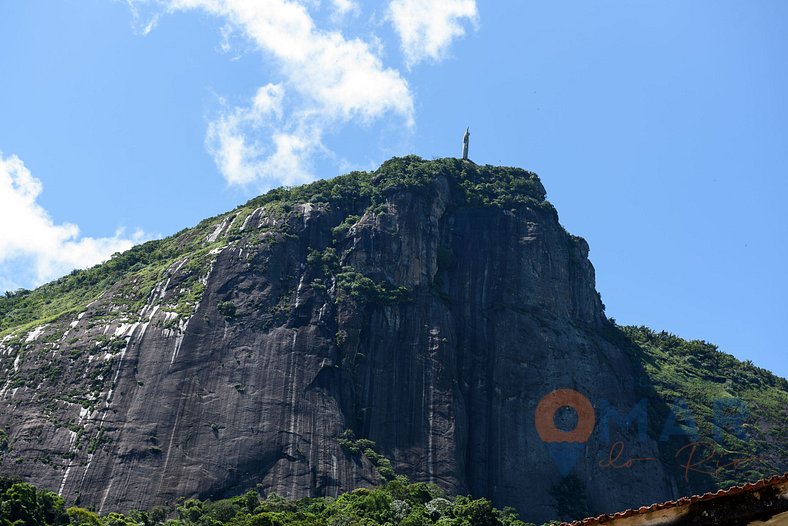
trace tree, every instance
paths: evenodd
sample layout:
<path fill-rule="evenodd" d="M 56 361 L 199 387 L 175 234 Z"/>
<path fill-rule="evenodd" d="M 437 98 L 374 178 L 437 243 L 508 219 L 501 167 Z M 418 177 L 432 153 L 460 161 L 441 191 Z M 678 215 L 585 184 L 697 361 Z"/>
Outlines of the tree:
<path fill-rule="evenodd" d="M 460 519 L 463 526 L 503 526 L 497 515 L 496 511 L 489 500 L 485 499 L 480 499 L 472 500 L 468 497 L 458 497 L 455 502 L 454 511 L 455 516 Z"/>
<path fill-rule="evenodd" d="M 71 507 L 67 509 L 68 516 L 71 520 L 71 524 L 77 526 L 103 526 L 100 518 L 96 513 L 84 508 L 76 507 Z"/>
<path fill-rule="evenodd" d="M 48 491 L 37 490 L 31 483 L 14 482 L 9 485 L 11 479 L 3 478 L 0 481 L 0 490 L 6 489 L 0 496 L 0 526 L 22 525 L 27 526 L 58 526 L 68 524 L 68 518 L 64 509 L 64 500 L 56 494 Z"/>

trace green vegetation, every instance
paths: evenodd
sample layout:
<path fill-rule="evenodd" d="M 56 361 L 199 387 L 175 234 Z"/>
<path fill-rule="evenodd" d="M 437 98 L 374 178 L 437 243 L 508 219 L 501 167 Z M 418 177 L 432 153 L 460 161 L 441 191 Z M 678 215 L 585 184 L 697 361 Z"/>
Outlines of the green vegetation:
<path fill-rule="evenodd" d="M 116 254 L 107 262 L 89 269 L 75 271 L 68 275 L 32 291 L 22 290 L 0 297 L 0 331 L 9 328 L 32 322 L 40 323 L 68 312 L 72 312 L 79 306 L 83 306 L 96 299 L 103 293 L 108 290 L 123 276 L 128 273 L 141 272 L 153 266 L 159 266 L 177 256 L 177 245 L 158 240 L 139 245 L 121 254 Z"/>
<path fill-rule="evenodd" d="M 57 526 L 71 524 L 81 524 L 76 522 L 71 522 L 64 507 L 64 500 L 55 493 L 39 490 L 30 484 L 23 483 L 17 480 L 0 476 L 0 526 Z"/>
<path fill-rule="evenodd" d="M 748 458 L 747 462 L 713 470 L 712 477 L 717 485 L 725 487 L 747 481 L 752 481 L 786 471 L 788 465 L 788 381 L 748 362 L 742 362 L 730 355 L 722 352 L 713 344 L 697 340 L 687 341 L 666 332 L 656 332 L 645 327 L 617 327 L 638 362 L 643 364 L 643 375 L 640 379 L 641 396 L 656 396 L 667 404 L 661 409 L 650 406 L 649 419 L 652 434 L 658 438 L 667 417 L 668 402 L 683 401 L 698 428 L 700 439 L 710 446 L 719 459 Z M 674 460 L 676 443 L 668 442 L 663 456 L 667 461 Z"/>
<path fill-rule="evenodd" d="M 313 265 L 319 265 L 323 273 L 328 274 L 336 271 L 339 267 L 339 257 L 335 248 L 333 247 L 328 247 L 323 251 L 311 250 L 307 256 L 307 263 Z"/>
<path fill-rule="evenodd" d="M 235 304 L 231 301 L 222 301 L 217 306 L 218 311 L 225 317 L 225 319 L 229 320 L 233 319 L 236 315 L 236 308 Z"/>
<path fill-rule="evenodd" d="M 0 428 L 0 459 L 4 453 L 9 450 L 9 438 L 7 433 L 4 429 Z"/>
<path fill-rule="evenodd" d="M 340 445 L 346 452 L 352 456 L 358 457 L 363 454 L 376 468 L 383 481 L 390 481 L 396 478 L 396 474 L 389 459 L 375 450 L 376 446 L 374 442 L 368 439 L 356 439 L 352 431 L 348 429 L 339 437 L 338 441 Z"/>
<path fill-rule="evenodd" d="M 134 247 L 121 254 L 116 254 L 106 263 L 84 270 L 75 270 L 70 274 L 32 291 L 18 291 L 0 296 L 0 336 L 12 331 L 28 330 L 68 314 L 75 315 L 93 301 L 110 294 L 112 303 L 118 306 L 121 312 L 136 313 L 146 304 L 156 283 L 169 277 L 168 269 L 180 258 L 188 256 L 195 260 L 198 268 L 207 268 L 208 252 L 190 231 L 162 240 L 151 241 Z M 199 276 L 195 272 L 187 276 L 182 286 L 186 300 L 194 301 L 192 290 L 198 283 Z M 184 305 L 179 305 L 179 311 L 187 311 Z M 182 238 L 190 238 L 191 243 Z"/>
<path fill-rule="evenodd" d="M 555 499 L 557 508 L 561 513 L 561 519 L 570 520 L 590 516 L 591 514 L 588 504 L 588 498 L 585 485 L 576 474 L 570 474 L 551 487 L 549 493 Z"/>
<path fill-rule="evenodd" d="M 74 317 L 96 299 L 103 298 L 83 323 L 97 325 L 120 319 L 125 323 L 141 321 L 144 306 L 161 302 L 161 310 L 179 315 L 168 320 L 167 328 L 175 330 L 194 312 L 206 289 L 206 276 L 219 251 L 229 246 L 245 262 L 267 264 L 259 255 L 286 248 L 306 258 L 309 289 L 322 296 L 332 294 L 335 301 L 375 306 L 411 301 L 413 292 L 378 275 L 366 275 L 343 262 L 352 226 L 399 206 L 394 194 L 406 191 L 419 198 L 434 196 L 444 182 L 452 189 L 450 207 L 525 207 L 554 212 L 536 175 L 517 168 L 480 166 L 454 159 L 422 160 L 414 155 L 389 160 L 374 172 L 357 172 L 292 188 L 277 188 L 233 210 L 166 238 L 139 245 L 93 268 L 75 272 L 32 291 L 20 290 L 0 296 L 0 337 L 11 358 L 37 352 L 35 345 L 25 343 L 27 331 L 64 316 Z M 651 401 L 649 419 L 653 436 L 657 436 L 668 415 L 666 401 L 685 400 L 701 434 L 721 455 L 753 457 L 749 465 L 715 471 L 714 480 L 722 486 L 767 476 L 788 468 L 788 382 L 748 363 L 742 363 L 705 342 L 689 341 L 642 327 L 614 327 L 609 336 L 621 348 L 628 349 L 644 367 L 637 384 L 642 397 Z M 169 516 L 169 525 L 367 524 L 520 525 L 511 512 L 494 510 L 488 501 L 446 497 L 431 485 L 411 484 L 394 473 L 390 461 L 376 451 L 374 442 L 344 434 L 339 443 L 352 456 L 372 462 L 381 476 L 382 487 L 354 491 L 339 497 L 288 501 L 273 495 L 261 500 L 255 493 L 215 502 L 188 500 L 169 510 L 158 509 L 125 516 L 115 514 L 99 517 L 87 509 L 71 508 L 66 514 L 61 500 L 27 485 L 0 483 L 0 526 L 13 523 L 25 512 L 24 524 L 160 524 Z M 289 315 L 300 270 L 283 269 L 275 304 L 251 305 L 229 288 L 213 309 L 230 321 L 256 310 L 277 322 Z M 56 398 L 93 408 L 116 361 L 110 360 L 94 360 L 86 375 L 90 384 L 65 387 Z M 292 224 L 304 224 L 296 209 L 306 202 L 327 208 L 333 221 L 330 239 L 308 240 L 322 245 L 314 249 L 293 234 Z M 61 350 L 75 368 L 100 351 L 116 354 L 125 349 L 126 338 L 102 336 L 83 342 L 73 337 Z M 54 360 L 33 372 L 10 372 L 9 387 L 36 386 L 43 377 L 50 385 L 69 375 Z M 550 491 L 561 509 L 581 516 L 586 505 L 578 496 L 579 481 L 569 478 Z M 742 435 L 715 422 L 715 411 L 735 411 L 737 406 L 718 405 L 725 400 L 742 400 L 747 407 Z M 101 430 L 89 438 L 80 427 L 76 444 L 93 454 L 110 440 Z M 455 265 L 455 254 L 440 246 L 437 253 L 438 275 Z M 51 327 L 40 335 L 39 343 L 53 343 L 63 336 Z M 0 429 L 0 457 L 12 448 L 6 433 Z M 353 337 L 338 329 L 335 342 L 341 349 Z M 161 454 L 160 446 L 154 441 L 147 447 L 152 454 Z M 668 444 L 661 458 L 671 461 L 674 452 Z M 432 291 L 446 301 L 450 299 L 437 285 Z M 224 426 L 210 422 L 211 431 L 218 435 Z M 245 386 L 235 383 L 237 393 L 244 394 Z M 225 232 L 216 241 L 213 232 Z"/>
<path fill-rule="evenodd" d="M 97 434 L 93 437 L 92 437 L 88 443 L 88 448 L 87 450 L 89 454 L 93 454 L 103 445 L 109 443 L 111 439 L 105 434 L 103 430 L 99 430 Z"/>
<path fill-rule="evenodd" d="M 360 218 L 360 216 L 351 214 L 346 217 L 340 224 L 332 229 L 332 234 L 334 238 L 340 239 L 345 237 L 348 233 L 350 229 Z"/>
<path fill-rule="evenodd" d="M 369 278 L 357 272 L 351 267 L 343 267 L 342 271 L 336 275 L 338 285 L 341 292 L 340 297 L 350 297 L 356 300 L 360 300 L 375 303 L 386 304 L 406 301 L 410 299 L 410 291 L 407 287 L 399 286 L 395 286 L 387 282 L 376 283 Z"/>
<path fill-rule="evenodd" d="M 487 499 L 474 499 L 464 496 L 449 498 L 436 486 L 425 483 L 412 483 L 402 476 L 396 476 L 378 488 L 361 488 L 334 498 L 329 497 L 288 500 L 273 494 L 263 498 L 254 490 L 239 496 L 215 501 L 191 499 L 182 500 L 172 508 L 158 507 L 148 511 L 133 511 L 125 515 L 113 512 L 100 516 L 91 510 L 75 506 L 66 508 L 64 500 L 54 493 L 37 489 L 32 485 L 0 476 L 0 526 L 215 526 L 500 526 L 526 526 L 512 508 L 496 509 Z"/>
<path fill-rule="evenodd" d="M 465 199 L 465 205 L 481 205 L 510 206 L 518 204 L 538 205 L 544 203 L 545 195 L 544 189 L 535 174 L 518 168 L 487 166 L 479 166 L 453 158 L 445 158 L 427 161 L 413 155 L 386 160 L 375 172 L 354 172 L 328 180 L 320 180 L 310 184 L 291 188 L 278 188 L 252 200 L 246 206 L 261 206 L 273 203 L 285 205 L 308 202 L 330 204 L 339 209 L 360 211 L 384 203 L 386 196 L 399 191 L 428 191 L 434 181 L 443 175 L 451 185 L 460 189 Z M 337 227 L 336 233 L 341 234 L 355 222 L 351 217 Z"/>
<path fill-rule="evenodd" d="M 0 296 L 0 337 L 13 333 L 17 334 L 67 315 L 75 315 L 97 298 L 110 298 L 116 312 L 135 315 L 153 298 L 151 294 L 156 284 L 167 280 L 177 263 L 184 261 L 179 273 L 180 282 L 168 304 L 161 306 L 164 311 L 176 312 L 183 318 L 192 314 L 204 291 L 203 278 L 217 249 L 230 243 L 254 245 L 262 242 L 272 246 L 286 237 L 286 221 L 276 223 L 281 225 L 272 231 L 270 227 L 240 229 L 257 208 L 262 208 L 267 218 L 286 218 L 299 203 L 322 204 L 340 212 L 343 219 L 332 231 L 336 242 L 342 242 L 350 227 L 367 211 L 374 213 L 386 210 L 387 197 L 398 191 L 435 192 L 435 179 L 443 176 L 461 199 L 452 206 L 512 206 L 524 205 L 552 208 L 545 200 L 544 190 L 536 175 L 518 168 L 479 166 L 451 158 L 426 161 L 414 155 L 388 160 L 374 172 L 357 172 L 292 188 L 284 187 L 274 189 L 223 215 L 207 219 L 196 226 L 164 239 L 147 242 L 115 255 L 106 263 L 72 273 L 32 291 L 22 289 Z M 342 280 L 352 297 L 383 303 L 406 300 L 406 291 L 381 283 L 369 283 L 355 274 L 342 276 Z M 338 260 L 329 252 L 322 251 L 320 264 L 327 273 L 338 269 Z M 226 222 L 226 237 L 216 241 L 209 241 L 217 227 Z"/>

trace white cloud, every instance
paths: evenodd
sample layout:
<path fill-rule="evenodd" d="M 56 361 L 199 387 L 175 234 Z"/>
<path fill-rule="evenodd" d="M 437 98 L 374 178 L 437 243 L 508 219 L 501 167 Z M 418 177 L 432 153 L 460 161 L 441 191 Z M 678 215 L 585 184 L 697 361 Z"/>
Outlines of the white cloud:
<path fill-rule="evenodd" d="M 284 88 L 279 84 L 270 84 L 259 88 L 248 107 L 236 107 L 225 112 L 209 125 L 206 141 L 206 145 L 229 184 L 246 185 L 254 183 L 270 186 L 277 184 L 293 185 L 311 180 L 309 160 L 314 154 L 322 149 L 321 140 L 322 129 L 309 114 L 289 115 L 285 123 L 283 108 Z M 248 138 L 263 135 L 269 138 L 266 142 L 252 141 Z"/>
<path fill-rule="evenodd" d="M 227 182 L 234 185 L 250 185 L 265 188 L 281 184 L 295 184 L 312 179 L 312 166 L 317 157 L 338 158 L 323 145 L 326 135 L 349 124 L 365 126 L 392 116 L 399 129 L 410 130 L 414 123 L 414 102 L 409 84 L 399 70 L 383 65 L 383 46 L 377 35 L 368 35 L 365 40 L 347 37 L 337 30 L 318 27 L 309 10 L 320 8 L 321 0 L 129 0 L 135 21 L 143 20 L 139 7 L 157 5 L 170 13 L 191 10 L 206 12 L 221 20 L 221 50 L 228 53 L 232 47 L 230 36 L 241 36 L 277 67 L 269 77 L 275 81 L 262 87 L 246 104 L 230 105 L 222 100 L 222 111 L 209 124 L 206 136 L 206 146 Z M 425 59 L 439 60 L 453 40 L 464 33 L 463 21 L 475 22 L 477 15 L 475 0 L 391 0 L 387 14 L 399 34 L 408 67 Z M 360 15 L 360 3 L 356 0 L 323 0 L 330 8 L 330 19 L 335 22 L 348 14 Z M 145 18 L 143 33 L 150 30 L 159 18 L 159 12 Z"/>
<path fill-rule="evenodd" d="M 279 84 L 268 84 L 259 88 L 253 100 L 252 111 L 253 116 L 258 120 L 262 120 L 267 115 L 273 114 L 281 120 L 282 114 L 282 108 L 284 93 L 283 87 Z"/>
<path fill-rule="evenodd" d="M 131 12 L 133 21 L 132 26 L 136 32 L 142 35 L 147 35 L 158 25 L 159 15 L 155 14 L 144 20 L 140 13 L 139 6 L 148 4 L 150 0 L 125 0 Z"/>
<path fill-rule="evenodd" d="M 401 45 L 407 64 L 411 66 L 427 59 L 438 61 L 443 58 L 453 40 L 466 32 L 461 19 L 468 19 L 472 24 L 476 22 L 478 16 L 476 0 L 392 0 L 389 5 L 389 17 L 401 39 Z"/>
<path fill-rule="evenodd" d="M 413 125 L 413 99 L 408 83 L 396 69 L 385 67 L 375 46 L 358 38 L 348 39 L 338 32 L 318 28 L 303 1 L 287 0 L 161 0 L 169 12 L 199 9 L 224 20 L 222 49 L 227 49 L 229 30 L 238 31 L 278 67 L 279 82 L 262 87 L 254 100 L 247 105 L 228 108 L 209 125 L 206 143 L 225 179 L 231 184 L 255 184 L 268 187 L 278 183 L 290 184 L 311 179 L 311 165 L 315 156 L 321 154 L 331 155 L 322 144 L 325 131 L 350 122 L 366 125 L 387 115 L 402 119 L 407 130 Z M 331 0 L 334 14 L 352 13 L 358 6 L 354 0 Z M 133 14 L 139 19 L 136 4 L 147 3 L 132 0 Z"/>
<path fill-rule="evenodd" d="M 277 60 L 289 86 L 332 117 L 352 118 L 357 117 L 368 119 L 378 117 L 387 112 L 393 112 L 412 119 L 413 103 L 407 82 L 397 70 L 384 67 L 380 59 L 365 42 L 359 39 L 346 40 L 338 31 L 322 31 L 318 29 L 304 6 L 295 2 L 284 0 L 169 0 L 169 9 L 176 10 L 200 8 L 224 18 L 237 27 L 263 51 Z"/>
<path fill-rule="evenodd" d="M 349 14 L 356 15 L 360 13 L 360 8 L 357 2 L 353 0 L 331 0 L 333 11 L 333 16 L 334 20 L 338 20 Z"/>
<path fill-rule="evenodd" d="M 126 250 L 143 239 L 145 235 L 140 231 L 135 232 L 129 239 L 122 230 L 118 230 L 113 237 L 95 238 L 81 236 L 78 226 L 68 223 L 56 224 L 42 207 L 36 201 L 43 189 L 41 181 L 34 177 L 16 155 L 5 158 L 0 152 L 0 223 L 4 226 L 0 230 L 0 265 L 3 269 L 14 268 L 16 263 L 23 262 L 26 268 L 24 280 L 0 275 L 0 284 L 9 287 L 39 285 L 77 268 L 85 268 L 106 260 L 114 253 Z"/>

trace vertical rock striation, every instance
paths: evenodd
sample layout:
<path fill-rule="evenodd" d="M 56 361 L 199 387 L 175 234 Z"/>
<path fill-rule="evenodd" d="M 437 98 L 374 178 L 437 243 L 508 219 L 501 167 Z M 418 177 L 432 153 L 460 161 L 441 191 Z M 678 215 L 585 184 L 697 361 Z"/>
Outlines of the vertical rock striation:
<path fill-rule="evenodd" d="M 624 470 L 599 467 L 610 447 L 599 426 L 584 444 L 546 444 L 535 431 L 534 414 L 541 398 L 555 389 L 576 389 L 595 405 L 625 414 L 639 403 L 638 363 L 610 338 L 585 241 L 564 231 L 536 176 L 522 170 L 475 166 L 455 160 L 424 161 L 411 157 L 390 161 L 373 174 L 353 174 L 288 192 L 278 191 L 166 241 L 184 247 L 155 272 L 132 267 L 88 306 L 52 319 L 47 325 L 11 332 L 0 341 L 0 367 L 6 371 L 0 394 L 0 427 L 8 431 L 11 447 L 1 459 L 3 472 L 17 474 L 103 512 L 148 507 L 184 496 L 221 497 L 256 487 L 290 497 L 333 495 L 378 481 L 378 472 L 367 456 L 351 454 L 340 438 L 349 434 L 370 439 L 401 474 L 437 484 L 450 491 L 490 497 L 498 506 L 513 505 L 532 521 L 555 518 L 563 496 L 587 502 L 587 512 L 608 512 L 674 497 L 677 475 L 667 473 L 660 462 L 640 462 Z M 660 455 L 654 439 L 635 440 L 635 428 L 615 431 L 637 447 L 631 454 L 646 458 Z M 146 276 L 156 276 L 148 289 L 141 285 Z"/>

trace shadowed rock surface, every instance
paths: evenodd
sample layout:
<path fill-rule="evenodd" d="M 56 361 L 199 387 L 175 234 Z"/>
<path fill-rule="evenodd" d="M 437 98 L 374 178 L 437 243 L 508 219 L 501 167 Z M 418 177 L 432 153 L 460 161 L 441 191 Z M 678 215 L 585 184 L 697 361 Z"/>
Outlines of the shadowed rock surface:
<path fill-rule="evenodd" d="M 99 270 L 85 271 L 60 280 L 75 300 L 47 319 L 25 325 L 17 320 L 0 340 L 0 426 L 9 437 L 0 468 L 102 512 L 146 508 L 182 497 L 219 498 L 255 487 L 289 497 L 332 495 L 379 481 L 379 472 L 367 456 L 352 453 L 340 437 L 370 438 L 398 471 L 418 480 L 433 482 L 451 492 L 490 497 L 498 506 L 515 506 L 526 519 L 540 521 L 565 513 L 563 500 L 583 501 L 586 514 L 609 512 L 677 497 L 707 483 L 683 479 L 684 472 L 658 460 L 636 462 L 624 469 L 601 468 L 615 439 L 627 444 L 627 457 L 664 459 L 667 451 L 652 431 L 643 439 L 634 428 L 613 425 L 607 438 L 601 423 L 583 444 L 545 444 L 537 433 L 533 418 L 540 398 L 556 389 L 574 389 L 589 398 L 600 417 L 609 407 L 625 416 L 647 395 L 650 415 L 667 411 L 645 379 L 639 354 L 605 317 L 585 241 L 564 231 L 536 176 L 520 169 L 476 166 L 456 160 L 423 161 L 410 157 L 387 162 L 377 172 L 352 174 L 299 189 L 278 190 L 132 255 L 119 256 Z M 785 449 L 784 436 L 773 434 L 777 459 Z"/>

